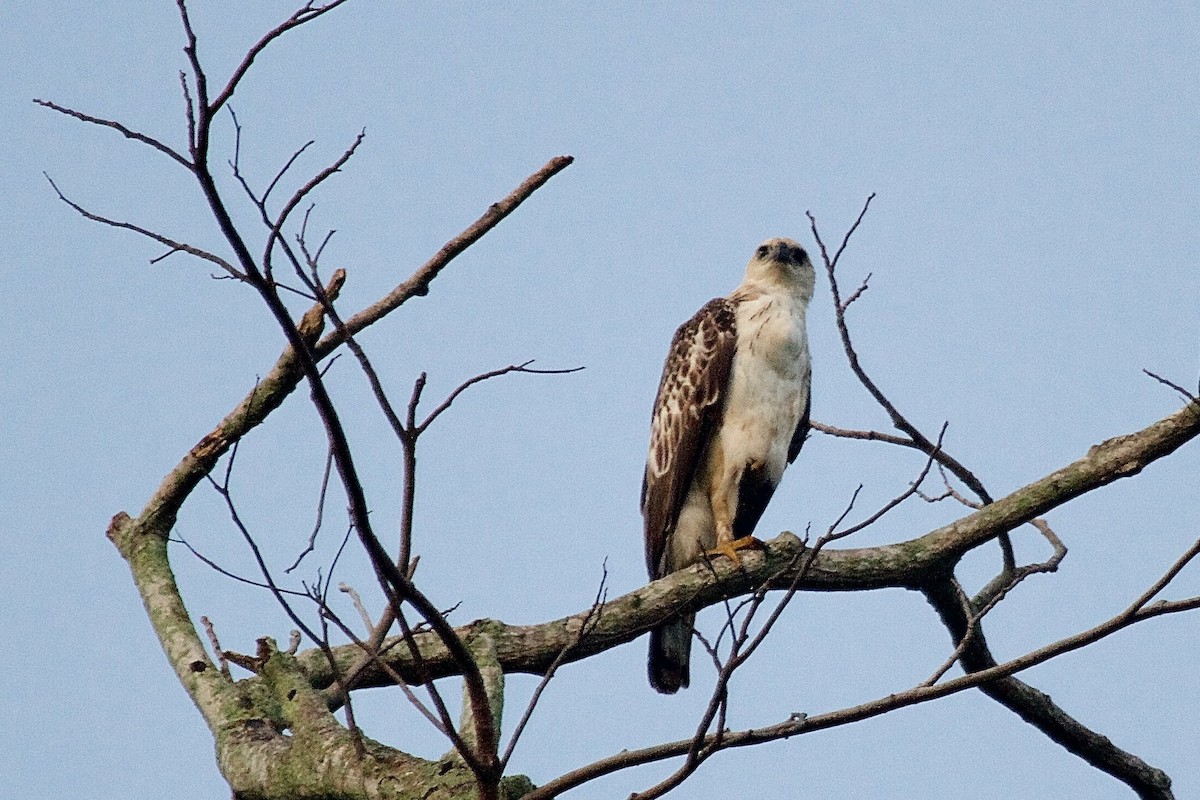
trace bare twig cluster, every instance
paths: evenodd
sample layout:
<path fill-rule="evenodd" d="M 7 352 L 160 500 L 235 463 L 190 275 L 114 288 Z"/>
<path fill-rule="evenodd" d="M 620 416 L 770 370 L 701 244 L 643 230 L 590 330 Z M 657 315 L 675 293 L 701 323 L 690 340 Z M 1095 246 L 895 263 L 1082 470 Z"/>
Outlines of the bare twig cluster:
<path fill-rule="evenodd" d="M 59 197 L 87 219 L 143 235 L 168 248 L 167 254 L 184 252 L 219 266 L 224 275 L 246 283 L 256 291 L 290 344 L 281 361 L 287 371 L 266 386 L 257 386 L 224 430 L 219 429 L 194 449 L 195 467 L 181 483 L 176 476 L 149 516 L 164 506 L 168 522 L 194 485 L 192 475 L 206 477 L 225 501 L 230 517 L 253 553 L 262 578 L 252 582 L 268 588 L 299 630 L 330 656 L 329 623 L 357 642 L 351 630 L 329 607 L 330 581 L 320 579 L 301 593 L 281 588 L 237 509 L 229 483 L 240 435 L 262 420 L 256 416 L 303 378 L 327 434 L 329 461 L 325 483 L 335 474 L 347 499 L 350 526 L 369 557 L 389 606 L 362 646 L 364 662 L 378 659 L 378 643 L 395 624 L 410 644 L 414 627 L 406 617 L 406 607 L 452 652 L 462 670 L 475 741 L 469 744 L 460 736 L 432 679 L 423 682 L 437 715 L 412 699 L 453 743 L 459 756 L 474 774 L 481 797 L 497 797 L 502 768 L 491 701 L 477 660 L 442 612 L 415 586 L 410 561 L 417 438 L 468 386 L 510 372 L 540 373 L 556 371 L 531 369 L 528 362 L 467 380 L 418 424 L 415 416 L 425 376 L 418 379 L 404 423 L 398 418 L 367 355 L 354 339 L 354 333 L 411 298 L 426 292 L 429 282 L 451 258 L 497 223 L 546 180 L 571 162 L 569 158 L 555 159 L 504 200 L 389 295 L 358 318 L 344 320 L 333 305 L 346 274 L 339 269 L 327 283 L 320 277 L 319 258 L 332 233 L 311 249 L 307 235 L 308 213 L 293 245 L 285 233 L 293 215 L 316 189 L 348 164 L 365 137 L 360 133 L 338 158 L 301 185 L 273 212 L 269 201 L 311 143 L 296 150 L 262 192 L 255 191 L 240 165 L 241 124 L 230 110 L 237 139 L 230 169 L 267 230 L 259 257 L 253 255 L 247 233 L 240 229 L 211 169 L 210 136 L 218 114 L 229 103 L 254 60 L 277 38 L 345 3 L 306 4 L 256 42 L 219 90 L 212 93 L 185 0 L 176 1 L 185 36 L 188 68 L 180 77 L 186 111 L 187 145 L 182 151 L 119 123 L 39 100 L 44 106 L 77 119 L 111 129 L 163 153 L 192 173 L 233 258 L 227 258 L 142 227 L 95 214 L 69 199 L 51 182 Z M 330 397 L 319 362 L 336 344 L 319 342 L 323 318 L 334 322 L 337 344 L 346 344 L 358 360 L 405 453 L 405 512 L 398 558 L 389 557 L 372 525 L 364 489 L 340 416 Z M 353 718 L 350 692 L 359 667 L 337 685 L 358 755 L 365 755 Z M 321 609 L 319 629 L 309 626 L 291 604 L 296 595 L 307 597 Z M 309 298 L 316 305 L 298 321 L 293 319 L 282 297 L 281 290 Z M 275 261 L 282 256 L 299 283 L 296 289 L 278 280 Z M 209 472 L 226 449 L 229 453 L 223 480 L 213 479 Z M 323 488 L 310 546 L 321 526 L 325 492 Z M 419 666 L 421 653 L 414 647 L 409 651 Z M 242 659 L 261 670 L 264 662 Z"/>

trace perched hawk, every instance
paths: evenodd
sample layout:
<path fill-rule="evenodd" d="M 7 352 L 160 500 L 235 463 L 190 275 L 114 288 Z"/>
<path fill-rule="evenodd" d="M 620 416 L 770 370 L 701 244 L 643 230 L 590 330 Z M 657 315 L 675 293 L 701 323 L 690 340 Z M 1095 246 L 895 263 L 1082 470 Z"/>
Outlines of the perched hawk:
<path fill-rule="evenodd" d="M 647 565 L 652 580 L 700 561 L 706 553 L 726 555 L 738 562 L 737 550 L 754 542 L 751 535 L 786 468 L 799 454 L 809 427 L 811 367 L 805 328 L 806 310 L 814 290 L 815 272 L 803 247 L 788 238 L 772 238 L 758 247 L 746 270 L 745 280 L 726 298 L 712 299 L 676 331 L 667 357 L 654 406 L 649 449 L 641 497 Z M 688 685 L 693 614 L 666 622 L 651 633 L 648 666 L 650 684 L 661 693 L 672 693 Z"/>

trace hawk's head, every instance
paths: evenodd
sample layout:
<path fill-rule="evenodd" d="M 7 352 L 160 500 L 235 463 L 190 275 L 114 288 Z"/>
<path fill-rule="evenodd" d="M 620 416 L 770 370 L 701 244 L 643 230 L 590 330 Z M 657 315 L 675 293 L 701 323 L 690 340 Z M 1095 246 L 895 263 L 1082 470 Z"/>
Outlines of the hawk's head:
<path fill-rule="evenodd" d="M 815 270 L 804 248 L 795 241 L 787 238 L 777 237 L 763 242 L 756 250 L 747 267 L 747 279 L 780 285 L 797 294 L 806 302 L 812 298 L 815 281 Z"/>

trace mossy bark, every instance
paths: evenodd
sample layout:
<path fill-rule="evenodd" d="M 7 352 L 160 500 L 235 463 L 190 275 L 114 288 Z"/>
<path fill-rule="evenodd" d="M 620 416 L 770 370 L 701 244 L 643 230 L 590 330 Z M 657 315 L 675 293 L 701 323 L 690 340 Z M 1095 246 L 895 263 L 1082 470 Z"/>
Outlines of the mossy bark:
<path fill-rule="evenodd" d="M 181 598 L 168 560 L 166 532 L 118 513 L 107 533 L 129 564 L 150 621 L 179 680 L 203 716 L 214 737 L 218 766 L 240 800 L 321 800 L 332 797 L 341 800 L 470 800 L 478 794 L 474 775 L 459 759 L 449 758 L 433 761 L 421 759 L 362 736 L 360 749 L 353 734 L 335 718 L 299 658 L 278 650 L 270 639 L 260 640 L 259 674 L 239 681 L 225 677 L 209 658 Z M 501 785 L 501 797 L 516 798 L 534 788 L 526 777 L 507 777 Z"/>

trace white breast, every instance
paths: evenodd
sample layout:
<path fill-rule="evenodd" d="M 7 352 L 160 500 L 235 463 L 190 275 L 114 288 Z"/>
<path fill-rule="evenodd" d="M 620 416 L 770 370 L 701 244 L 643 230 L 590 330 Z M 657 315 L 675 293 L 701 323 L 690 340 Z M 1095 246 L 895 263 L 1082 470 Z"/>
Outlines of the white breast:
<path fill-rule="evenodd" d="M 811 370 L 805 327 L 805 307 L 787 294 L 765 293 L 739 303 L 737 309 L 737 348 L 729 384 L 721 436 L 728 468 L 737 468 L 751 462 L 764 462 L 773 481 L 778 482 L 786 465 L 788 447 L 808 399 Z"/>

